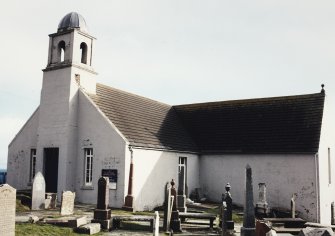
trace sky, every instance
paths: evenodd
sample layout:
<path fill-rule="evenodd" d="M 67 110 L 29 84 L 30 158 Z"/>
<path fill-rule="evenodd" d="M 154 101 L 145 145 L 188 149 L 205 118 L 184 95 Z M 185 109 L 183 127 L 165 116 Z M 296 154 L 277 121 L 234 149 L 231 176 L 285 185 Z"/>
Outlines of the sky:
<path fill-rule="evenodd" d="M 96 46 L 93 53 L 93 66 L 99 74 L 97 78 L 98 82 L 172 105 L 202 102 L 304 94 L 320 92 L 322 82 L 325 86 L 327 99 L 333 104 L 335 96 L 335 1 L 295 0 L 255 0 L 251 1 L 233 0 L 101 0 L 97 1 L 77 0 L 60 0 L 54 1 L 36 0 L 24 1 L 1 1 L 0 19 L 2 23 L 0 41 L 0 103 L 1 107 L 0 118 L 1 129 L 0 136 L 0 168 L 6 168 L 8 145 L 34 111 L 39 105 L 43 71 L 46 66 L 48 50 L 48 35 L 56 32 L 59 21 L 68 13 L 74 11 L 79 13 L 85 18 L 90 34 L 97 38 Z"/>

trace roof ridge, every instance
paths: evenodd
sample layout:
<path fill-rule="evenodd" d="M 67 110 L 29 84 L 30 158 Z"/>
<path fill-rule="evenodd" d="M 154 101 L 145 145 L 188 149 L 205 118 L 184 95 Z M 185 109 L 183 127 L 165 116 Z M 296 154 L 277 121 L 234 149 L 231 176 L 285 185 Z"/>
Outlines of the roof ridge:
<path fill-rule="evenodd" d="M 319 95 L 320 97 L 325 96 L 325 94 L 320 92 L 320 93 L 293 95 L 284 96 L 270 97 L 257 98 L 245 99 L 227 100 L 221 101 L 205 102 L 195 103 L 183 104 L 177 105 L 173 105 L 174 109 L 176 107 L 182 107 L 186 106 L 188 107 L 201 105 L 204 106 L 202 105 L 228 104 L 245 103 L 254 103 L 261 102 L 272 101 L 276 100 L 276 101 L 280 100 L 293 99 L 301 98 L 305 97 L 305 98 L 318 96 Z"/>
<path fill-rule="evenodd" d="M 99 83 L 97 83 L 97 87 L 98 85 L 104 87 L 108 89 L 116 90 L 122 93 L 137 97 L 148 101 L 158 103 L 160 104 L 171 108 L 173 106 L 153 99 L 149 98 L 133 93 L 129 92 L 116 88 L 106 85 Z"/>

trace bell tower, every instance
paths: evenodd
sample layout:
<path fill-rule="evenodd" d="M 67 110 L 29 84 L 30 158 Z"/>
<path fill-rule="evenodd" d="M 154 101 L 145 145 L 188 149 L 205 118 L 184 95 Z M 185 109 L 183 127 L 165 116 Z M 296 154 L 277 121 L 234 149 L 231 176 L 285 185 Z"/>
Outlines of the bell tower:
<path fill-rule="evenodd" d="M 75 168 L 77 161 L 78 143 L 77 136 L 79 123 L 78 120 L 78 109 L 85 93 L 96 94 L 96 73 L 92 66 L 92 61 L 95 38 L 89 34 L 85 20 L 79 13 L 71 12 L 62 18 L 58 26 L 57 32 L 49 35 L 48 61 L 45 69 L 43 69 L 43 80 L 39 112 L 37 151 L 36 169 L 44 174 L 47 191 L 58 192 L 58 198 L 63 190 L 75 190 Z"/>

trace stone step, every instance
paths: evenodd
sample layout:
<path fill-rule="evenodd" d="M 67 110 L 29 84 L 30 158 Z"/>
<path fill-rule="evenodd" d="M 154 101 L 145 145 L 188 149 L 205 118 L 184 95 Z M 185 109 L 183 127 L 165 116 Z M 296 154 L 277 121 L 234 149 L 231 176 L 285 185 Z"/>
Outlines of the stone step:
<path fill-rule="evenodd" d="M 79 227 L 75 228 L 75 232 L 79 233 L 92 235 L 100 232 L 101 228 L 100 224 L 98 223 L 88 223 L 90 224 L 86 224 Z"/>

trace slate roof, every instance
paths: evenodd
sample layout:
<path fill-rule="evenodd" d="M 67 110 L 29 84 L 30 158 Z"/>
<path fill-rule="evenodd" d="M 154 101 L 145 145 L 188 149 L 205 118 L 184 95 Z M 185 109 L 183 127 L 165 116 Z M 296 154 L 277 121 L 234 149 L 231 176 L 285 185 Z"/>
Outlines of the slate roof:
<path fill-rule="evenodd" d="M 227 101 L 174 106 L 184 125 L 191 135 L 202 153 L 267 153 L 316 153 L 318 150 L 325 95 L 323 90 L 321 93 L 294 96 L 278 97 L 255 99 Z"/>
<path fill-rule="evenodd" d="M 101 110 L 128 140 L 131 145 L 146 148 L 207 153 L 316 153 L 318 150 L 324 102 L 324 92 L 314 94 L 280 97 L 242 100 L 215 102 L 172 106 L 97 83 L 97 95 L 89 95 Z"/>
<path fill-rule="evenodd" d="M 194 152 L 198 149 L 182 125 L 177 115 L 172 106 L 130 93 L 106 86 L 101 84 L 97 84 L 97 89 L 96 96 L 90 94 L 90 96 L 100 109 L 128 140 L 132 146 L 179 151 L 189 151 Z"/>

